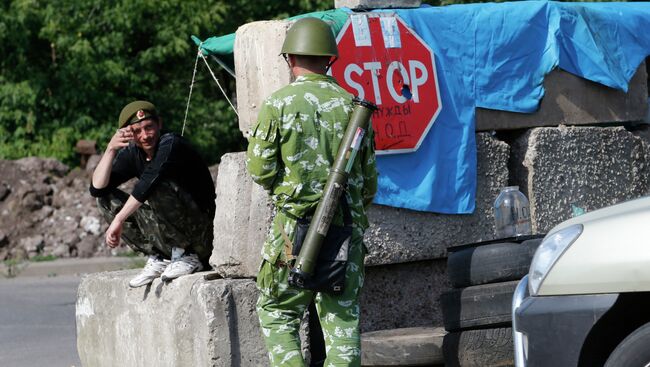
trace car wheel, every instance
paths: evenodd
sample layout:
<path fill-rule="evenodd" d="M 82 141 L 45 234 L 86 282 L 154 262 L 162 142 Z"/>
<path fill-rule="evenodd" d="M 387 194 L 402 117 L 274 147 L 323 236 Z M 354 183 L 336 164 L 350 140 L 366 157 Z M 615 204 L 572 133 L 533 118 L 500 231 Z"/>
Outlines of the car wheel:
<path fill-rule="evenodd" d="M 517 243 L 497 243 L 467 248 L 448 254 L 447 267 L 448 275 L 453 287 L 458 288 L 491 283 L 502 282 L 520 279 L 527 274 L 535 251 L 542 239 L 535 239 Z"/>
<path fill-rule="evenodd" d="M 637 329 L 623 340 L 614 350 L 607 360 L 605 367 L 646 367 L 650 366 L 650 323 L 648 323 Z"/>
<path fill-rule="evenodd" d="M 447 331 L 454 331 L 479 327 L 485 327 L 508 326 L 511 322 L 511 306 L 513 293 L 519 281 L 511 281 L 456 289 L 443 293 L 440 298 L 444 326 Z"/>
<path fill-rule="evenodd" d="M 514 351 L 511 328 L 494 328 L 490 329 L 484 329 L 468 330 L 450 333 L 446 335 L 443 340 L 443 350 L 446 367 L 497 367 L 514 366 Z"/>

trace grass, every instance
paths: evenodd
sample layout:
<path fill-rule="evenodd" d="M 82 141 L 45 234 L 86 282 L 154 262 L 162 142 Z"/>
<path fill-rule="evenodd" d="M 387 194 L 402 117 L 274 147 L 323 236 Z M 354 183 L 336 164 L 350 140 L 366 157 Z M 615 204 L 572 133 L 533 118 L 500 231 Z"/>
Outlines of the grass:
<path fill-rule="evenodd" d="M 53 261 L 59 258 L 55 255 L 49 254 L 51 255 L 36 255 L 31 258 L 30 257 L 30 261 L 35 262 L 42 262 Z"/>

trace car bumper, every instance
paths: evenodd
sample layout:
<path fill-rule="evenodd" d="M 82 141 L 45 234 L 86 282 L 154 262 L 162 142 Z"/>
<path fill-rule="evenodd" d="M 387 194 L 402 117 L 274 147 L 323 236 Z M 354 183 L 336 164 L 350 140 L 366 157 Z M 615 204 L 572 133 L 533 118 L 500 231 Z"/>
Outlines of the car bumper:
<path fill-rule="evenodd" d="M 539 296 L 535 297 L 528 295 L 528 276 L 520 281 L 513 297 L 513 334 L 515 353 L 515 363 L 516 367 L 555 366 L 577 366 L 583 344 L 590 330 L 598 321 L 614 304 L 618 298 L 618 294 L 549 296 Z"/>

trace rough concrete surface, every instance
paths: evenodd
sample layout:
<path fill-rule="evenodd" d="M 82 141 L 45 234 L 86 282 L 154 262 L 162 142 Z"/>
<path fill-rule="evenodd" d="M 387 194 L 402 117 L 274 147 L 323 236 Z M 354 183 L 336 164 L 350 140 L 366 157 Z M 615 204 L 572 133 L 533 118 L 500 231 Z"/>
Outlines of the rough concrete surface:
<path fill-rule="evenodd" d="M 544 80 L 545 94 L 540 103 L 538 111 L 532 114 L 516 113 L 478 108 L 476 112 L 476 130 L 481 131 L 528 128 L 533 127 L 565 125 L 578 125 L 602 123 L 636 121 L 644 119 L 648 110 L 648 95 L 647 76 L 645 62 L 641 64 L 629 83 L 627 93 L 579 77 L 557 68 L 547 75 Z"/>
<path fill-rule="evenodd" d="M 561 126 L 556 128 L 539 128 L 531 129 L 514 141 L 512 147 L 513 155 L 512 170 L 514 179 L 529 199 L 530 204 L 533 233 L 544 233 L 581 210 L 589 211 L 641 196 L 648 192 L 648 163 L 643 140 L 621 127 L 567 127 Z"/>
<path fill-rule="evenodd" d="M 209 262 L 217 272 L 224 277 L 236 278 L 241 277 L 254 277 L 257 273 L 261 259 L 261 247 L 270 224 L 271 210 L 266 192 L 258 185 L 253 182 L 245 167 L 246 152 L 225 154 L 222 158 L 216 185 L 216 214 L 214 220 L 214 249 Z"/>
<path fill-rule="evenodd" d="M 508 145 L 494 138 L 489 133 L 477 133 L 476 137 L 477 145 L 477 178 L 476 209 L 472 215 L 444 215 L 376 205 L 372 206 L 369 212 L 370 226 L 365 239 L 369 252 L 366 261 L 368 265 L 389 264 L 446 257 L 446 248 L 455 245 L 482 241 L 494 238 L 494 226 L 493 203 L 501 188 L 508 185 L 508 169 L 509 149 Z"/>
<path fill-rule="evenodd" d="M 446 248 L 455 245 L 492 239 L 494 235 L 494 223 L 492 205 L 501 188 L 508 184 L 508 171 L 509 147 L 504 143 L 495 139 L 489 133 L 480 133 L 476 135 L 477 141 L 478 177 L 475 213 L 468 215 L 445 215 L 407 210 L 377 205 L 373 205 L 369 211 L 371 225 L 366 234 L 365 240 L 369 252 L 365 262 L 370 266 L 434 259 L 446 257 Z M 227 154 L 223 156 L 217 180 L 217 209 L 214 222 L 214 249 L 209 263 L 224 277 L 255 277 L 260 263 L 260 250 L 269 227 L 272 212 L 266 192 L 251 180 L 245 168 L 245 152 Z"/>
<path fill-rule="evenodd" d="M 264 99 L 277 89 L 286 85 L 290 82 L 290 71 L 285 61 L 280 54 L 283 41 L 290 22 L 284 21 L 260 21 L 246 24 L 237 29 L 234 47 L 234 57 L 237 74 L 236 83 L 237 105 L 239 117 L 239 128 L 246 136 L 252 124 L 256 121 L 260 106 Z"/>
<path fill-rule="evenodd" d="M 203 277 L 205 273 L 199 273 L 179 278 L 165 285 L 156 279 L 151 286 L 134 289 L 129 289 L 128 282 L 138 271 L 120 271 L 94 274 L 84 277 L 79 287 L 76 310 L 78 352 L 83 365 L 96 367 L 109 366 L 263 366 L 267 364 L 265 348 L 263 344 L 255 311 L 257 292 L 253 280 L 222 280 L 206 281 Z"/>
<path fill-rule="evenodd" d="M 442 327 L 414 327 L 370 332 L 362 335 L 362 366 L 430 366 L 444 363 L 442 348 L 443 337 L 447 333 Z"/>
<path fill-rule="evenodd" d="M 361 296 L 361 328 L 362 332 L 408 327 L 442 325 L 442 315 L 440 310 L 439 295 L 451 288 L 446 273 L 446 260 L 431 260 L 400 264 L 366 267 L 366 276 Z"/>
<path fill-rule="evenodd" d="M 367 10 L 371 9 L 394 8 L 416 8 L 421 6 L 421 0 L 335 0 L 335 8 L 339 8 L 346 7 L 352 9 L 360 9 Z"/>

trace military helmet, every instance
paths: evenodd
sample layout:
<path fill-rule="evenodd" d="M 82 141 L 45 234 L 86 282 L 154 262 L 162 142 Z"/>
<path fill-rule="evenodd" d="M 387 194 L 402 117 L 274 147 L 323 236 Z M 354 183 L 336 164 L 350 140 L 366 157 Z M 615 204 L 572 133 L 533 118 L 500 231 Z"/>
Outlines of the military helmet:
<path fill-rule="evenodd" d="M 310 17 L 298 19 L 287 32 L 282 48 L 281 54 L 307 55 L 320 56 L 338 56 L 338 52 L 335 38 L 329 25 L 321 19 Z"/>
<path fill-rule="evenodd" d="M 151 103 L 147 101 L 134 101 L 125 106 L 122 110 L 119 116 L 118 124 L 118 128 L 121 128 L 125 126 L 139 122 L 146 119 L 151 118 L 158 119 L 158 115 L 155 106 Z"/>

